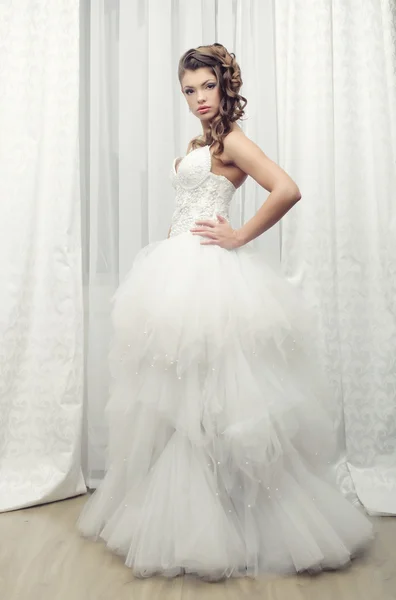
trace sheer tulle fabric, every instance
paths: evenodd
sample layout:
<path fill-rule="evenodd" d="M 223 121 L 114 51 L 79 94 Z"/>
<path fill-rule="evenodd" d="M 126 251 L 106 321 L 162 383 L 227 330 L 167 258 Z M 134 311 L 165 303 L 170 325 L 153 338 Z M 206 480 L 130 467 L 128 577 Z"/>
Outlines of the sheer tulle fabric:
<path fill-rule="evenodd" d="M 184 233 L 145 248 L 136 259 L 133 269 L 116 294 L 113 313 L 114 335 L 110 360 L 114 377 L 107 412 L 110 433 L 107 472 L 104 481 L 88 502 L 78 523 L 83 535 L 103 539 L 112 550 L 122 555 L 138 577 L 159 573 L 170 577 L 189 571 L 210 579 L 244 575 L 257 576 L 261 571 L 291 572 L 343 566 L 372 537 L 371 523 L 335 489 L 326 471 L 335 450 L 330 398 L 315 365 L 315 351 L 310 314 L 306 314 L 294 289 L 269 269 L 248 247 L 230 252 L 215 246 L 202 246 L 198 237 Z"/>

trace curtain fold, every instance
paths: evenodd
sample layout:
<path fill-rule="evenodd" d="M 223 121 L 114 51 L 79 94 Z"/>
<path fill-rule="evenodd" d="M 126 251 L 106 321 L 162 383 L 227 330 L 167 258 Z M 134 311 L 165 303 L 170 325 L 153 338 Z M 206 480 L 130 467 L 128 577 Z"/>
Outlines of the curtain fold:
<path fill-rule="evenodd" d="M 0 312 L 0 511 L 12 510 L 71 497 L 86 491 L 81 471 L 81 431 L 83 407 L 83 316 L 82 303 L 78 120 L 79 92 L 79 5 L 78 0 L 57 0 L 53 2 L 20 0 L 0 3 L 0 244 L 1 301 Z"/>
<path fill-rule="evenodd" d="M 395 153 L 396 83 L 396 6 L 389 1 L 320 0 L 314 4 L 296 0 L 276 4 L 277 62 L 281 164 L 299 181 L 303 197 L 302 203 L 283 220 L 282 237 L 282 264 L 285 275 L 297 284 L 317 308 L 323 345 L 322 359 L 329 374 L 340 409 L 340 432 L 345 431 L 347 464 L 359 499 L 370 513 L 396 514 L 396 379 L 395 356 L 396 337 L 394 224 L 395 216 L 394 192 L 396 184 Z M 351 480 L 340 470 L 341 484 L 346 488 Z"/>

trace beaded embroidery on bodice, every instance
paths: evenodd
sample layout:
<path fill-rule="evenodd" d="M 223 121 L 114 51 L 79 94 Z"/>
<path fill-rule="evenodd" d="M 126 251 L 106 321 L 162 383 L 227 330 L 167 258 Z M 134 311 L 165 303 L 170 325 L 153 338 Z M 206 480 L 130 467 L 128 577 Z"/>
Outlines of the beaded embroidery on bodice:
<path fill-rule="evenodd" d="M 215 219 L 217 213 L 229 220 L 229 208 L 234 193 L 236 189 L 232 182 L 222 175 L 215 174 L 211 170 L 211 154 L 209 146 L 204 146 L 193 150 L 180 160 L 176 158 L 173 163 L 171 176 L 173 185 L 176 191 L 176 207 L 172 219 L 170 237 L 189 231 L 195 224 L 195 220 L 208 219 Z M 176 168 L 177 161 L 179 161 L 177 171 Z"/>

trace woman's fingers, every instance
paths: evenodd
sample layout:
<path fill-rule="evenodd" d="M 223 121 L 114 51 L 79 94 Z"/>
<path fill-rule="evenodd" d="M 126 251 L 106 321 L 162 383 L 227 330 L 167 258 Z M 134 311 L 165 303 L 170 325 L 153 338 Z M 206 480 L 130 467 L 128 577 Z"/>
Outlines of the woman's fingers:
<path fill-rule="evenodd" d="M 208 227 L 212 228 L 218 225 L 218 223 L 214 221 L 210 220 L 204 220 L 200 221 L 195 221 L 196 225 L 201 226 Z"/>
<path fill-rule="evenodd" d="M 202 230 L 192 234 L 194 235 L 198 235 L 203 237 L 216 238 L 217 236 L 218 235 L 214 232 L 210 231 L 202 231 Z"/>

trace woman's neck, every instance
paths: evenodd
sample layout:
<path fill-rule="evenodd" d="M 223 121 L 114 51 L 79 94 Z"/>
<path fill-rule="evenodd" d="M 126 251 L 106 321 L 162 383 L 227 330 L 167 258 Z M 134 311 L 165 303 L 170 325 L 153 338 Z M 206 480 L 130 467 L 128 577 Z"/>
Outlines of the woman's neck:
<path fill-rule="evenodd" d="M 208 122 L 203 122 L 202 125 L 203 132 L 202 137 L 205 139 L 207 133 L 209 132 L 210 128 L 210 123 Z"/>

